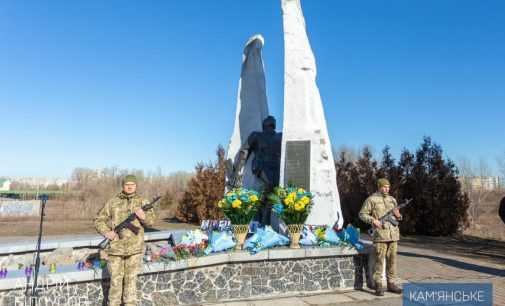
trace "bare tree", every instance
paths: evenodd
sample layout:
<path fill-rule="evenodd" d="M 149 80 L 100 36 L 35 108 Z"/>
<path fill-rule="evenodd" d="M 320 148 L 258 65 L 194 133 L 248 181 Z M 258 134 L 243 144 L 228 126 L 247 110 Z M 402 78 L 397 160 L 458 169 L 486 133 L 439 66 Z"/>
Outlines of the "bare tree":
<path fill-rule="evenodd" d="M 504 152 L 499 156 L 497 158 L 497 163 L 499 168 L 498 169 L 500 173 L 502 181 L 503 180 L 505 180 L 505 152 Z M 500 185 L 503 186 L 503 183 Z"/>
<path fill-rule="evenodd" d="M 480 217 L 484 211 L 483 203 L 492 195 L 493 191 L 487 183 L 487 180 L 492 176 L 492 172 L 486 160 L 480 159 L 477 166 L 474 166 L 472 162 L 466 158 L 462 158 L 459 162 L 460 181 L 462 185 L 464 192 L 466 192 L 470 200 L 470 205 L 468 210 L 472 227 L 477 224 Z"/>

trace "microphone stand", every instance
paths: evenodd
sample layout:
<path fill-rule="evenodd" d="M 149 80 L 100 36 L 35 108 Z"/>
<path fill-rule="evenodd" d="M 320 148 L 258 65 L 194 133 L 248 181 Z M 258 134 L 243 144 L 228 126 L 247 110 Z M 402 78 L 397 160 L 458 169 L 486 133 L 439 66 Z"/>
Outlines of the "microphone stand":
<path fill-rule="evenodd" d="M 34 273 L 34 278 L 31 296 L 31 306 L 36 306 L 36 298 L 38 295 L 37 288 L 37 284 L 40 265 L 40 256 L 42 236 L 43 226 L 43 221 L 45 214 L 45 207 L 48 199 L 48 195 L 45 194 L 38 196 L 41 201 L 41 206 L 40 221 L 38 238 L 36 251 Z"/>

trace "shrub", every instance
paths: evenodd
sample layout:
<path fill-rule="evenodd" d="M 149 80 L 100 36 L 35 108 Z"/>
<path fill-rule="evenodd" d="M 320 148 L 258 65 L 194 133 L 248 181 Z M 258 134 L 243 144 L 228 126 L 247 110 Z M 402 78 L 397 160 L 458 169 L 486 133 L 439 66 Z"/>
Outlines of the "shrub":
<path fill-rule="evenodd" d="M 207 219 L 218 219 L 223 217 L 216 203 L 223 198 L 225 183 L 225 165 L 224 163 L 225 151 L 220 145 L 217 150 L 217 162 L 208 164 L 198 163 L 195 169 L 195 175 L 189 182 L 183 197 L 177 208 L 176 217 L 179 221 L 189 223 L 198 223 L 202 220 Z"/>

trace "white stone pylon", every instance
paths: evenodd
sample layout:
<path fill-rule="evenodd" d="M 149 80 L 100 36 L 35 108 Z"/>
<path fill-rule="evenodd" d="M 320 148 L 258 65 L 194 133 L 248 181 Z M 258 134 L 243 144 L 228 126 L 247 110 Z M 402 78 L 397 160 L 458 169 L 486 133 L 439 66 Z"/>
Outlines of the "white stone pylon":
<path fill-rule="evenodd" d="M 267 101 L 265 76 L 262 55 L 262 49 L 265 41 L 261 35 L 255 35 L 249 39 L 244 48 L 240 79 L 239 82 L 234 130 L 227 150 L 226 159 L 235 162 L 238 153 L 242 145 L 253 131 L 262 131 L 262 121 L 267 117 L 269 113 Z M 259 190 L 262 185 L 258 178 L 251 172 L 251 163 L 254 158 L 254 152 L 244 167 L 243 187 Z"/>
<path fill-rule="evenodd" d="M 285 71 L 283 141 L 282 149 L 280 182 L 285 184 L 286 143 L 290 141 L 310 141 L 310 190 L 314 195 L 314 205 L 306 223 L 316 225 L 333 225 L 336 221 L 341 228 L 343 221 L 336 179 L 336 171 L 321 98 L 316 82 L 316 67 L 315 58 L 308 39 L 304 17 L 302 11 L 300 0 L 281 0 L 282 6 L 285 47 Z"/>

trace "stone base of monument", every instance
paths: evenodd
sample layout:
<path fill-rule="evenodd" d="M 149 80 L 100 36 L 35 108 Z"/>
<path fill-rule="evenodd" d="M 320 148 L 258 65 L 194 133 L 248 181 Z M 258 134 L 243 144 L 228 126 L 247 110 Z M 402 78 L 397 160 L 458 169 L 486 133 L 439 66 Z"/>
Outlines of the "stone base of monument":
<path fill-rule="evenodd" d="M 295 249 L 279 248 L 267 250 L 252 255 L 244 251 L 236 251 L 195 258 L 190 261 L 184 260 L 164 264 L 160 263 L 144 265 L 143 271 L 138 280 L 139 305 L 184 305 L 296 295 L 309 294 L 346 290 L 359 289 L 363 287 L 364 273 L 367 269 L 368 261 L 367 253 L 358 254 L 353 248 L 330 247 L 332 248 L 307 248 Z M 76 271 L 74 266 L 66 273 L 64 267 L 57 273 L 43 275 L 39 280 L 39 305 L 101 305 L 107 294 L 109 284 L 107 271 L 98 270 Z M 25 296 L 27 280 L 23 277 L 0 280 L 0 305 L 29 305 Z"/>

